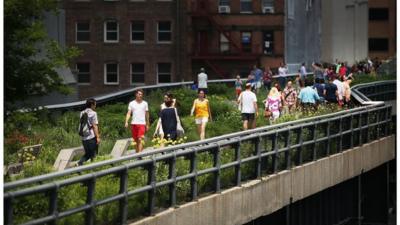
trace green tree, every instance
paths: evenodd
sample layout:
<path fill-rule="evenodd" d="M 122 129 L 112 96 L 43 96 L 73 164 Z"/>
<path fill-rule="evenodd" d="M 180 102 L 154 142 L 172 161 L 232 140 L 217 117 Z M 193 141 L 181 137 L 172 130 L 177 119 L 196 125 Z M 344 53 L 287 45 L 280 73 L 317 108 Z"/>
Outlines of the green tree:
<path fill-rule="evenodd" d="M 55 70 L 56 68 L 68 65 L 68 61 L 80 54 L 80 51 L 76 48 L 62 48 L 56 41 L 49 38 L 46 31 L 43 21 L 44 17 L 44 12 L 50 12 L 57 13 L 58 6 L 59 2 L 55 0 L 5 0 L 4 5 L 4 15 L 5 23 L 4 32 L 5 54 L 5 106 L 7 111 L 17 101 L 24 101 L 31 95 L 42 96 L 54 91 L 67 94 L 71 91 L 67 85 L 63 84 L 62 80 Z"/>

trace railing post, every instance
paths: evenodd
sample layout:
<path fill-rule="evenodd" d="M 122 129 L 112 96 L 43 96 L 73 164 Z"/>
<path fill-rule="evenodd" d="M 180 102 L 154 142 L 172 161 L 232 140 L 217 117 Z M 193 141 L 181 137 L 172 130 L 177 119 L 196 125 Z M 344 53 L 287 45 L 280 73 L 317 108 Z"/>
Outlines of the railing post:
<path fill-rule="evenodd" d="M 86 209 L 85 220 L 85 224 L 87 225 L 91 225 L 95 224 L 94 221 L 95 218 L 93 217 L 95 216 L 94 211 L 95 213 L 94 204 L 94 194 L 95 190 L 96 178 L 94 175 L 90 180 L 87 181 L 87 195 L 86 204 L 90 205 L 90 207 L 87 211 Z"/>
<path fill-rule="evenodd" d="M 350 149 L 352 149 L 354 145 L 354 128 L 353 126 L 354 114 L 351 114 L 350 121 L 350 129 L 351 131 L 350 136 L 351 134 L 350 139 Z"/>
<path fill-rule="evenodd" d="M 301 165 L 303 161 L 302 158 L 302 145 L 303 141 L 302 134 L 303 127 L 301 126 L 298 131 L 297 136 L 297 138 L 299 146 L 297 149 L 297 155 L 298 165 Z"/>
<path fill-rule="evenodd" d="M 55 220 L 57 216 L 57 197 L 58 187 L 57 183 L 54 188 L 54 189 L 51 190 L 49 194 L 49 212 L 48 214 L 55 217 L 53 221 L 49 222 L 50 225 L 54 225 L 56 224 L 56 220 Z"/>
<path fill-rule="evenodd" d="M 240 151 L 241 143 L 240 138 L 239 140 L 235 146 L 235 161 L 237 162 L 237 166 L 236 164 L 235 168 L 236 186 L 241 186 L 241 155 Z"/>
<path fill-rule="evenodd" d="M 260 147 L 261 137 L 259 136 L 254 140 L 255 146 L 256 154 L 258 158 L 257 157 L 256 172 L 256 178 L 260 178 L 261 176 L 261 145 Z"/>
<path fill-rule="evenodd" d="M 317 152 L 316 148 L 317 150 L 316 146 L 317 148 L 316 141 L 317 137 L 316 133 L 317 127 L 316 123 L 314 121 L 312 128 L 313 142 L 312 147 L 313 145 L 313 155 L 312 157 L 314 162 L 317 158 L 317 153 L 316 150 Z"/>
<path fill-rule="evenodd" d="M 370 139 L 370 133 L 369 135 L 370 127 L 370 120 L 369 122 L 370 116 L 370 111 L 368 108 L 367 113 L 367 132 L 366 143 L 369 143 Z"/>
<path fill-rule="evenodd" d="M 119 201 L 119 211 L 120 223 L 123 225 L 125 225 L 127 220 L 128 208 L 128 204 L 127 187 L 128 169 L 127 165 L 124 170 L 120 173 L 120 188 L 119 192 L 120 194 L 124 194 L 124 198 Z"/>
<path fill-rule="evenodd" d="M 174 150 L 173 154 L 173 158 L 169 160 L 169 179 L 173 179 L 174 181 L 173 183 L 169 185 L 169 195 L 170 205 L 171 207 L 175 207 L 176 205 L 176 153 Z"/>
<path fill-rule="evenodd" d="M 278 166 L 278 147 L 277 142 L 278 136 L 276 132 L 272 135 L 273 140 L 272 141 L 272 148 L 274 152 L 273 157 L 273 173 L 276 173 Z"/>
<path fill-rule="evenodd" d="M 285 148 L 287 148 L 287 151 L 286 149 L 285 153 L 286 169 L 290 169 L 291 168 L 291 164 L 290 151 L 291 151 L 290 144 L 290 127 L 287 131 L 287 132 L 285 136 Z"/>
<path fill-rule="evenodd" d="M 4 203 L 4 210 L 5 210 L 4 214 L 5 218 L 4 223 L 6 225 L 12 225 L 13 223 L 13 197 L 10 193 L 10 196 L 5 198 Z"/>
<path fill-rule="evenodd" d="M 220 175 L 221 171 L 220 164 L 220 146 L 218 143 L 217 146 L 214 150 L 213 153 L 213 167 L 217 169 L 214 173 L 214 182 L 215 192 L 218 193 L 220 192 L 221 185 L 220 182 Z"/>
<path fill-rule="evenodd" d="M 327 142 L 326 147 L 326 156 L 329 156 L 330 154 L 330 120 L 329 120 L 325 123 L 327 123 L 326 128 L 326 138 L 327 136 L 326 144 Z"/>
<path fill-rule="evenodd" d="M 190 173 L 194 173 L 196 175 L 190 180 L 191 184 L 191 197 L 192 201 L 196 200 L 197 198 L 197 158 L 196 151 L 194 151 L 191 157 L 190 166 Z"/>
<path fill-rule="evenodd" d="M 154 211 L 155 201 L 155 197 L 156 179 L 155 172 L 156 166 L 156 162 L 153 155 L 152 161 L 150 165 L 148 167 L 148 185 L 151 185 L 153 189 L 149 190 L 148 197 L 148 213 L 149 215 L 153 215 Z"/>
<path fill-rule="evenodd" d="M 339 135 L 340 133 L 339 137 L 338 146 L 339 144 L 338 148 L 338 152 L 342 152 L 343 148 L 343 123 L 342 125 L 343 121 L 343 117 L 341 115 L 339 122 Z"/>

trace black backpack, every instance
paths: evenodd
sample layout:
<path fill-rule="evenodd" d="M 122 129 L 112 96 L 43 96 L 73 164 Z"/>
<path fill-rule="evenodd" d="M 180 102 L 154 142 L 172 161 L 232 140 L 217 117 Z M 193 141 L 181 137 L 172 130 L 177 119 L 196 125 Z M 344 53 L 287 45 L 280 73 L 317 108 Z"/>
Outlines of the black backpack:
<path fill-rule="evenodd" d="M 88 120 L 88 113 L 85 111 L 84 111 L 81 116 L 80 119 L 78 130 L 79 135 L 82 137 L 86 137 L 90 135 L 91 134 L 90 130 L 92 129 L 92 125 L 91 127 Z"/>

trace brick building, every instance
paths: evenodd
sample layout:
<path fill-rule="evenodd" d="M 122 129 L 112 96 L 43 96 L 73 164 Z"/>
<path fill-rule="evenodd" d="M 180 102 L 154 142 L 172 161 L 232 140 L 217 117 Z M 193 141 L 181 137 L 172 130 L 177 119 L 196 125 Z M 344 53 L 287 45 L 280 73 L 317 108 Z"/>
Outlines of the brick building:
<path fill-rule="evenodd" d="M 208 73 L 211 78 L 230 78 L 239 73 L 243 76 L 249 74 L 251 68 L 254 64 L 258 64 L 262 67 L 267 65 L 271 67 L 278 67 L 280 62 L 284 61 L 284 0 L 262 0 L 258 1 L 244 0 L 187 0 L 187 9 L 188 13 L 187 26 L 191 28 L 188 31 L 187 52 L 192 64 L 192 74 L 194 77 L 201 67 L 205 67 Z"/>
<path fill-rule="evenodd" d="M 381 59 L 386 59 L 395 56 L 396 52 L 396 0 L 368 0 L 369 14 L 368 41 L 368 54 L 369 58 L 374 59 L 376 58 Z"/>
<path fill-rule="evenodd" d="M 136 86 L 187 80 L 193 80 L 201 67 L 205 67 L 210 78 L 230 78 L 237 73 L 247 75 L 254 64 L 265 66 L 278 67 L 280 61 L 284 61 L 284 0 L 262 0 L 258 1 L 246 0 L 89 0 L 63 0 L 63 7 L 65 14 L 66 46 L 75 46 L 82 50 L 82 54 L 74 60 L 70 67 L 77 70 L 78 93 L 81 98 L 117 91 Z"/>
<path fill-rule="evenodd" d="M 68 46 L 76 46 L 82 50 L 82 55 L 77 58 L 71 67 L 77 69 L 78 90 L 80 98 L 111 92 L 145 84 L 166 83 L 177 80 L 181 80 L 180 61 L 184 56 L 180 45 L 185 43 L 181 41 L 177 41 L 179 29 L 177 19 L 183 11 L 178 8 L 180 1 L 157 0 L 64 0 L 64 7 L 66 14 L 66 42 Z"/>

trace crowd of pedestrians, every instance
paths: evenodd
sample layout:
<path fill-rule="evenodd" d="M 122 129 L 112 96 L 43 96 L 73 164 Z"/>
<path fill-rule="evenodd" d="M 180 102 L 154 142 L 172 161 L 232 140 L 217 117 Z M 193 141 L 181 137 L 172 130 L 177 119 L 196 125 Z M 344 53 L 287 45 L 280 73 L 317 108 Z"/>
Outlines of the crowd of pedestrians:
<path fill-rule="evenodd" d="M 263 115 L 273 123 L 283 114 L 290 114 L 298 110 L 307 112 L 316 110 L 319 104 L 334 104 L 340 108 L 350 104 L 352 73 L 347 72 L 346 63 L 338 63 L 335 67 L 331 66 L 325 67 L 318 63 L 312 63 L 314 77 L 307 77 L 306 63 L 302 64 L 298 71 L 298 75 L 291 80 L 287 78 L 288 67 L 282 62 L 278 70 L 277 80 L 273 80 L 273 73 L 269 67 L 265 67 L 264 71 L 254 65 L 245 83 L 237 75 L 234 85 L 235 93 L 243 124 L 243 130 L 256 128 L 256 121 L 259 112 L 256 93 L 263 87 L 268 92 L 263 101 L 264 107 Z M 136 152 L 141 152 L 143 148 L 144 137 L 150 126 L 149 109 L 148 104 L 143 98 L 144 93 L 141 89 L 134 92 L 135 99 L 129 103 L 125 119 L 125 127 L 130 129 L 135 144 Z M 176 100 L 171 93 L 165 93 L 163 102 L 160 106 L 159 118 L 154 133 L 162 139 L 175 140 L 184 132 L 181 123 L 176 106 Z M 190 114 L 194 119 L 200 140 L 205 139 L 207 122 L 212 121 L 210 103 L 206 96 L 208 92 L 208 77 L 203 67 L 197 77 L 197 83 L 192 88 L 198 89 L 198 96 L 193 102 Z M 96 103 L 94 99 L 89 99 L 85 110 L 81 112 L 81 120 L 83 115 L 87 115 L 87 126 L 90 131 L 87 136 L 82 136 L 82 142 L 86 153 L 79 161 L 79 166 L 89 159 L 94 159 L 100 140 L 97 115 L 95 111 Z M 244 85 L 245 90 L 241 91 Z"/>

